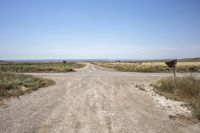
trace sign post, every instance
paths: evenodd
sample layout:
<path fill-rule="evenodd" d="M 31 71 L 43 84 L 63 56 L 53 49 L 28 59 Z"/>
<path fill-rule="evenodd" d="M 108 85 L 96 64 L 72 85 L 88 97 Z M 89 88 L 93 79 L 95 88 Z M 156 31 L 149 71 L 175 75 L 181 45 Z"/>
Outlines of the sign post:
<path fill-rule="evenodd" d="M 174 60 L 173 60 L 165 62 L 166 65 L 173 70 L 174 77 L 176 77 L 176 71 L 177 59 L 176 59 Z"/>

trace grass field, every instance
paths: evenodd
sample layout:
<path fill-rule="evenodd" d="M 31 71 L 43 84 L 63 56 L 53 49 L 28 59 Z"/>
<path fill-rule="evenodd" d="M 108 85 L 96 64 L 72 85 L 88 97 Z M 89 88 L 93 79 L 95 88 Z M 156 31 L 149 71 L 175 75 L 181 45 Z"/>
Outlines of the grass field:
<path fill-rule="evenodd" d="M 126 72 L 169 72 L 171 71 L 166 65 L 164 61 L 162 62 L 151 62 L 145 61 L 147 62 L 97 62 L 93 63 L 104 67 L 111 68 L 112 68 L 119 71 Z M 200 61 L 198 62 L 178 62 L 177 65 L 177 72 L 200 72 Z"/>
<path fill-rule="evenodd" d="M 84 66 L 84 65 L 79 63 L 71 62 L 65 64 L 63 63 L 58 63 L 60 62 L 56 63 L 15 63 L 1 62 L 0 65 L 0 72 L 19 72 L 23 73 L 36 72 L 67 72 L 74 71 L 74 69 L 79 68 Z"/>
<path fill-rule="evenodd" d="M 200 120 L 200 80 L 197 76 L 191 75 L 189 76 L 179 77 L 175 78 L 171 77 L 163 79 L 157 82 L 154 86 L 156 92 L 167 97 L 167 98 L 176 100 L 183 101 L 187 103 L 192 107 L 193 115 L 193 116 L 199 120 Z"/>
<path fill-rule="evenodd" d="M 25 93 L 30 92 L 39 88 L 48 86 L 54 84 L 54 81 L 48 79 L 40 78 L 35 77 L 30 75 L 17 74 L 17 73 L 21 73 L 48 72 L 70 72 L 75 70 L 73 69 L 79 68 L 85 66 L 82 64 L 73 62 L 67 63 L 22 63 L 4 62 L 0 62 L 0 102 L 1 100 L 2 99 L 12 97 L 17 97 Z"/>
<path fill-rule="evenodd" d="M 56 83 L 52 80 L 42 78 L 38 78 L 30 75 L 17 74 L 5 73 L 0 72 L 0 100 L 4 99 L 5 98 L 13 97 L 17 97 L 25 93 L 30 92 L 34 90 L 36 90 L 42 87 L 46 87 L 54 84 Z"/>

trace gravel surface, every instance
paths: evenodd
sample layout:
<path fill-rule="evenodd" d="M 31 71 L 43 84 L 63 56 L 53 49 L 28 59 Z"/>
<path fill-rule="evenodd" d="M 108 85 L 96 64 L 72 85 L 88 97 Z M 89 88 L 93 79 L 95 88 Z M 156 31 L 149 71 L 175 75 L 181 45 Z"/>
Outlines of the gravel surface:
<path fill-rule="evenodd" d="M 19 98 L 14 98 L 6 102 L 6 106 L 0 106 L 0 133 L 200 133 L 200 124 L 191 124 L 187 122 L 170 119 L 167 108 L 161 105 L 164 103 L 160 101 L 160 99 L 155 97 L 149 89 L 149 84 L 154 82 L 163 77 L 171 75 L 166 73 L 137 73 L 119 72 L 91 64 L 87 64 L 86 67 L 77 70 L 77 72 L 63 73 L 57 73 L 47 74 L 49 73 L 32 74 L 39 76 L 55 80 L 56 81 L 56 85 L 38 90 L 29 94 L 24 95 Z M 136 84 L 144 84 L 147 91 L 143 91 L 136 88 Z M 170 106 L 170 102 L 166 106 Z"/>

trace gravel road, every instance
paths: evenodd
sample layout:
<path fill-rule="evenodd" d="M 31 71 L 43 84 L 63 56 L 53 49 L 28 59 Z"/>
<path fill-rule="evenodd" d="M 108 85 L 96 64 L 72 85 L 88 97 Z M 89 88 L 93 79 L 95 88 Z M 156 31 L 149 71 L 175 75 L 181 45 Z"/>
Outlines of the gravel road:
<path fill-rule="evenodd" d="M 52 79 L 56 81 L 56 85 L 38 90 L 29 94 L 24 95 L 17 98 L 13 98 L 5 103 L 7 106 L 0 106 L 0 133 L 200 133 L 200 124 L 191 124 L 187 122 L 182 122 L 170 119 L 165 108 L 162 107 L 148 92 L 137 89 L 135 84 L 143 84 L 147 86 L 151 83 L 154 82 L 163 77 L 169 76 L 171 74 L 157 73 L 140 73 L 118 72 L 98 66 L 87 63 L 86 67 L 77 70 L 77 72 L 67 73 L 54 73 L 50 74 L 46 73 L 38 74 L 32 74 L 39 76 Z"/>

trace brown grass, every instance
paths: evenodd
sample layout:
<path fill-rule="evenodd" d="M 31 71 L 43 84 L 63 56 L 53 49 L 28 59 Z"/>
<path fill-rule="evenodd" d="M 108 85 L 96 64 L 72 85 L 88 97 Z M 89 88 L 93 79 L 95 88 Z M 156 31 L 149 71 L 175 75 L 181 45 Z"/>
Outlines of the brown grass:
<path fill-rule="evenodd" d="M 18 72 L 22 73 L 41 72 L 70 72 L 74 71 L 74 69 L 83 67 L 85 65 L 78 63 L 74 62 L 64 63 L 60 62 L 59 64 L 59 62 L 45 63 L 11 63 L 3 62 L 1 63 L 0 64 L 0 72 Z"/>
<path fill-rule="evenodd" d="M 95 64 L 105 67 L 110 68 L 112 68 L 119 71 L 126 72 L 170 72 L 171 70 L 166 66 L 165 62 L 130 62 L 132 63 L 128 62 L 96 62 Z M 200 62 L 178 62 L 177 67 L 177 72 L 200 72 Z"/>
<path fill-rule="evenodd" d="M 136 84 L 136 86 L 135 87 L 142 91 L 147 91 L 145 89 L 145 85 L 143 84 Z"/>
<path fill-rule="evenodd" d="M 180 77 L 175 78 L 171 77 L 163 79 L 157 82 L 154 86 L 156 92 L 167 97 L 167 98 L 184 101 L 184 102 L 188 103 L 188 105 L 192 107 L 193 112 L 193 116 L 199 120 L 200 120 L 200 80 L 197 76 L 191 75 L 188 76 Z"/>
<path fill-rule="evenodd" d="M 0 102 L 3 99 L 11 97 L 17 97 L 24 94 L 38 89 L 42 87 L 46 87 L 55 84 L 55 82 L 51 80 L 47 79 L 39 78 L 29 75 L 18 74 L 4 73 L 1 72 L 0 75 Z"/>

